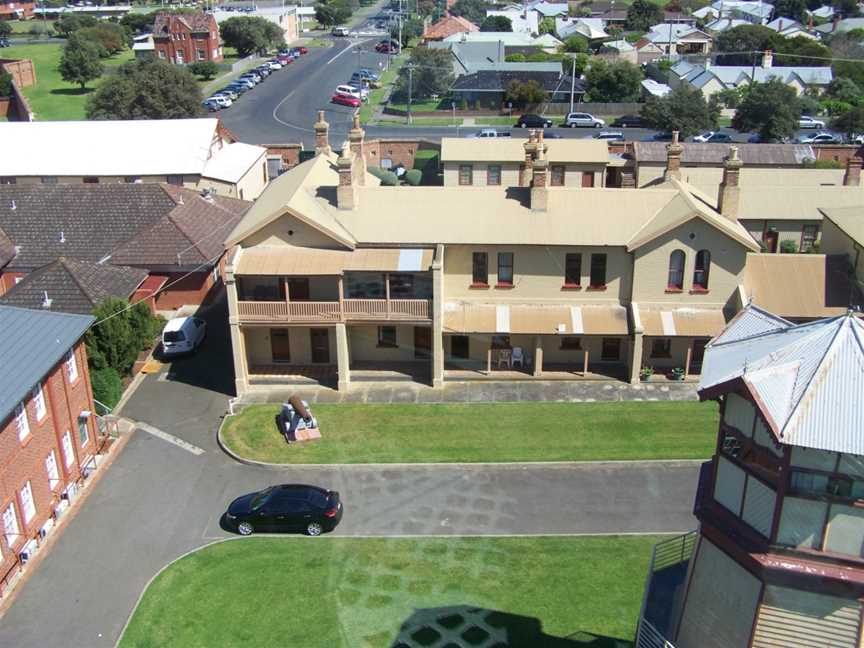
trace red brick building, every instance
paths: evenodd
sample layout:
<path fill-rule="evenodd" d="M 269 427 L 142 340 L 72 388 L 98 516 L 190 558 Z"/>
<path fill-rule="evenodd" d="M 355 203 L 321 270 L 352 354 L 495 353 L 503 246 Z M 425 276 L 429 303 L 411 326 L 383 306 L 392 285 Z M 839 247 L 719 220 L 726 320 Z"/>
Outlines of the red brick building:
<path fill-rule="evenodd" d="M 0 597 L 4 594 L 24 563 L 31 557 L 76 495 L 83 480 L 95 466 L 98 442 L 86 353 L 82 338 L 94 317 L 0 306 L 0 328 L 13 334 L 0 339 L 0 363 L 4 371 L 0 379 Z"/>
<path fill-rule="evenodd" d="M 9 20 L 29 18 L 33 16 L 35 7 L 35 2 L 22 2 L 18 0 L 0 0 L 0 20 Z"/>
<path fill-rule="evenodd" d="M 187 64 L 199 61 L 221 62 L 223 58 L 221 43 L 218 26 L 213 15 L 201 13 L 180 15 L 161 13 L 156 16 L 153 33 L 156 56 L 158 59 L 177 64 Z"/>

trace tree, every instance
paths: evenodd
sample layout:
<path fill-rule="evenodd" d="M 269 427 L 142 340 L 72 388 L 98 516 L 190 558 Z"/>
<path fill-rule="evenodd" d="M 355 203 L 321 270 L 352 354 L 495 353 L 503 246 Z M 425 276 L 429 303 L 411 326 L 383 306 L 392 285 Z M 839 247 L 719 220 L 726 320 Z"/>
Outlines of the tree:
<path fill-rule="evenodd" d="M 545 98 L 545 92 L 538 82 L 532 79 L 524 82 L 515 79 L 510 81 L 506 90 L 505 97 L 505 101 L 511 102 L 516 106 L 521 108 L 526 106 L 539 104 L 543 102 Z"/>
<path fill-rule="evenodd" d="M 741 132 L 757 131 L 762 142 L 781 141 L 792 136 L 798 129 L 798 120 L 801 114 L 799 102 L 794 90 L 777 79 L 764 83 L 750 85 L 732 121 L 732 127 Z"/>
<path fill-rule="evenodd" d="M 422 19 L 416 16 L 413 16 L 402 22 L 401 38 L 402 37 L 401 47 L 406 47 L 412 39 L 422 36 L 424 29 L 424 23 Z M 399 29 L 398 25 L 394 25 L 391 30 L 391 37 L 395 40 L 399 38 Z"/>
<path fill-rule="evenodd" d="M 10 97 L 12 94 L 12 89 L 13 79 L 12 75 L 5 71 L 0 73 L 0 97 Z"/>
<path fill-rule="evenodd" d="M 700 90 L 687 85 L 681 84 L 664 97 L 650 97 L 641 110 L 641 115 L 648 126 L 664 132 L 679 131 L 680 135 L 685 138 L 702 131 L 716 128 L 717 111 L 711 108 Z"/>
<path fill-rule="evenodd" d="M 830 49 L 812 39 L 801 36 L 797 36 L 791 39 L 782 39 L 776 44 L 774 58 L 778 65 L 787 66 L 810 67 L 823 67 L 831 64 L 832 53 Z"/>
<path fill-rule="evenodd" d="M 0 20 L 0 38 L 7 37 L 11 35 L 12 31 L 11 25 L 6 21 Z"/>
<path fill-rule="evenodd" d="M 546 16 L 538 22 L 538 27 L 539 35 L 551 34 L 555 35 L 556 27 L 554 17 Z"/>
<path fill-rule="evenodd" d="M 589 59 L 589 54 L 580 53 L 562 60 L 562 73 L 569 75 L 573 75 L 576 79 L 580 78 L 588 67 Z"/>
<path fill-rule="evenodd" d="M 497 15 L 487 16 L 480 25 L 480 31 L 485 32 L 512 32 L 512 22 L 509 17 Z"/>
<path fill-rule="evenodd" d="M 201 96 L 199 86 L 188 69 L 156 60 L 147 60 L 124 64 L 100 86 L 87 103 L 87 119 L 174 119 L 194 117 L 200 113 Z"/>
<path fill-rule="evenodd" d="M 144 302 L 130 308 L 127 300 L 109 297 L 94 310 L 93 314 L 101 323 L 90 328 L 85 335 L 89 367 L 94 370 L 113 369 L 121 376 L 128 375 L 139 353 L 149 346 L 159 329 L 161 321 L 152 315 Z"/>
<path fill-rule="evenodd" d="M 156 15 L 160 12 L 140 13 L 129 12 L 120 19 L 120 25 L 128 29 L 133 34 L 138 34 L 152 32 Z"/>
<path fill-rule="evenodd" d="M 588 42 L 583 36 L 573 35 L 564 40 L 564 51 L 570 53 L 588 53 Z"/>
<path fill-rule="evenodd" d="M 188 66 L 189 71 L 193 74 L 200 77 L 205 80 L 211 79 L 219 72 L 219 67 L 214 61 L 196 61 Z"/>
<path fill-rule="evenodd" d="M 611 63 L 599 59 L 592 61 L 585 75 L 588 93 L 591 102 L 629 102 L 638 100 L 641 92 L 641 83 L 643 75 L 639 67 L 626 61 L 618 61 Z"/>
<path fill-rule="evenodd" d="M 285 47 L 284 34 L 278 26 L 261 17 L 242 16 L 229 18 L 220 27 L 220 33 L 225 44 L 237 50 L 238 54 L 242 57 L 255 53 L 265 53 L 269 50 Z"/>
<path fill-rule="evenodd" d="M 454 79 L 451 60 L 449 51 L 441 49 L 431 49 L 424 46 L 412 49 L 409 64 L 413 67 L 411 95 L 412 99 L 421 99 L 428 98 L 432 95 L 443 95 L 449 90 L 453 83 Z M 409 72 L 406 66 L 399 70 L 399 76 L 396 83 L 395 92 L 396 98 L 403 101 L 408 98 Z"/>
<path fill-rule="evenodd" d="M 781 44 L 785 39 L 776 32 L 761 25 L 741 25 L 722 32 L 716 40 L 716 52 L 730 52 L 718 56 L 717 63 L 724 65 L 752 65 L 755 59 L 758 66 L 760 62 L 753 57 L 759 56 L 751 52 L 761 52 L 767 50 L 779 51 Z"/>
<path fill-rule="evenodd" d="M 864 133 L 864 106 L 856 106 L 850 110 L 837 116 L 832 121 L 832 128 L 847 135 L 849 137 L 856 134 Z"/>
<path fill-rule="evenodd" d="M 854 105 L 859 103 L 862 98 L 862 92 L 860 87 L 851 79 L 843 77 L 837 77 L 832 80 L 827 89 L 825 94 L 832 99 L 849 103 Z"/>
<path fill-rule="evenodd" d="M 664 17 L 662 9 L 657 5 L 647 0 L 634 0 L 627 11 L 627 21 L 626 25 L 628 30 L 633 30 L 646 31 L 653 25 L 662 22 Z"/>
<path fill-rule="evenodd" d="M 832 67 L 834 77 L 844 77 L 855 82 L 860 88 L 864 88 L 864 30 L 852 30 L 848 32 L 837 32 L 830 36 L 829 44 L 834 60 Z"/>
<path fill-rule="evenodd" d="M 727 108 L 734 109 L 739 106 L 742 98 L 742 89 L 738 87 L 734 87 L 730 88 L 725 88 L 717 92 L 714 96 Z"/>
<path fill-rule="evenodd" d="M 487 5 L 484 0 L 457 0 L 454 5 L 450 8 L 450 13 L 455 16 L 461 16 L 477 25 L 482 24 L 486 17 L 486 9 Z"/>
<path fill-rule="evenodd" d="M 95 27 L 98 23 L 97 19 L 93 16 L 77 14 L 67 14 L 61 16 L 54 24 L 54 29 L 60 37 L 68 38 L 73 32 L 86 27 Z"/>
<path fill-rule="evenodd" d="M 111 409 L 121 400 L 123 389 L 122 380 L 118 372 L 114 369 L 110 367 L 105 367 L 100 369 L 96 369 L 90 372 L 91 385 L 94 400 L 98 401 Z"/>
<path fill-rule="evenodd" d="M 99 78 L 103 72 L 103 66 L 101 61 L 102 55 L 105 51 L 99 44 L 72 36 L 69 39 L 64 47 L 58 67 L 60 73 L 63 80 L 72 83 L 79 84 L 83 91 L 88 82 Z"/>
<path fill-rule="evenodd" d="M 806 9 L 807 11 L 807 4 L 806 0 L 774 0 L 774 10 L 773 15 L 778 18 L 785 17 L 798 21 L 805 24 L 807 20 Z"/>
<path fill-rule="evenodd" d="M 121 52 L 125 48 L 126 42 L 126 33 L 120 25 L 112 23 L 107 23 L 103 22 L 95 26 L 82 28 L 73 32 L 73 36 L 89 41 L 97 43 L 105 50 L 105 57 Z"/>

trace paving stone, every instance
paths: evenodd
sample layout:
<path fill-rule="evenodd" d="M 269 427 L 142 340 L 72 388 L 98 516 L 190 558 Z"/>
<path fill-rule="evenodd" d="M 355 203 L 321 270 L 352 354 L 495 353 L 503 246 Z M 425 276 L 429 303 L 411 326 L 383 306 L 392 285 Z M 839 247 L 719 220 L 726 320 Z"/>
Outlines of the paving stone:
<path fill-rule="evenodd" d="M 468 383 L 446 383 L 442 391 L 442 402 L 468 402 Z"/>
<path fill-rule="evenodd" d="M 417 403 L 439 403 L 443 402 L 445 389 L 441 388 L 436 389 L 428 387 L 418 389 L 417 398 Z"/>
<path fill-rule="evenodd" d="M 490 384 L 479 382 L 471 383 L 468 390 L 468 402 L 494 402 L 494 387 Z"/>
<path fill-rule="evenodd" d="M 388 386 L 377 386 L 370 386 L 367 391 L 367 396 L 366 403 L 391 403 L 393 388 Z"/>
<path fill-rule="evenodd" d="M 390 403 L 415 403 L 418 399 L 418 390 L 417 386 L 399 386 L 393 388 Z"/>

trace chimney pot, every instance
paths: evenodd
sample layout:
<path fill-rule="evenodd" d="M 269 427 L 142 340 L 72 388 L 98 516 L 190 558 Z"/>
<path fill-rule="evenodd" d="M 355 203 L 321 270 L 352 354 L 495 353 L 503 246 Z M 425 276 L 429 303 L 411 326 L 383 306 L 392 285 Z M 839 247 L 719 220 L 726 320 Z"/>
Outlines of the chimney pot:
<path fill-rule="evenodd" d="M 738 147 L 732 146 L 729 150 L 729 155 L 725 158 L 723 176 L 718 192 L 718 210 L 722 215 L 731 220 L 736 221 L 738 217 L 740 192 L 739 184 L 740 178 L 740 170 L 743 165 L 742 161 L 738 158 Z"/>
<path fill-rule="evenodd" d="M 844 176 L 844 186 L 860 186 L 860 182 L 862 166 L 862 159 L 856 156 L 848 158 L 846 170 Z"/>
<path fill-rule="evenodd" d="M 323 110 L 318 110 L 318 121 L 314 124 L 313 128 L 315 132 L 316 150 L 316 155 L 323 154 L 328 154 L 332 152 L 332 150 L 329 144 L 329 124 L 325 119 L 325 114 Z"/>
<path fill-rule="evenodd" d="M 773 62 L 773 54 L 772 50 L 765 50 L 763 54 L 762 61 L 762 69 L 771 69 Z"/>
<path fill-rule="evenodd" d="M 681 173 L 680 169 L 681 163 L 681 159 L 683 152 L 683 147 L 679 142 L 679 131 L 672 131 L 672 141 L 666 146 L 667 152 L 667 166 L 663 177 L 668 180 L 671 177 L 681 180 Z"/>

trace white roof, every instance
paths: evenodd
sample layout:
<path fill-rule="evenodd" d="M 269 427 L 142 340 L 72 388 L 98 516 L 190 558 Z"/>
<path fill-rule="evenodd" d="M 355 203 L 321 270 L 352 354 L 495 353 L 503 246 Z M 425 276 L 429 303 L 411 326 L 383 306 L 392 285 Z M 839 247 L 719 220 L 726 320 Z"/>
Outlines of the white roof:
<path fill-rule="evenodd" d="M 215 152 L 205 165 L 202 176 L 231 183 L 236 183 L 244 176 L 253 165 L 266 155 L 266 148 L 243 143 L 235 142 Z"/>
<path fill-rule="evenodd" d="M 556 20 L 556 32 L 560 37 L 565 39 L 570 36 L 576 34 L 582 35 L 590 40 L 609 37 L 605 30 L 605 24 L 603 20 L 599 18 L 564 18 L 558 17 Z"/>
<path fill-rule="evenodd" d="M 676 43 L 680 40 L 689 36 L 694 35 L 696 40 L 711 41 L 711 37 L 703 32 L 689 25 L 681 24 L 664 23 L 652 26 L 649 32 L 644 35 L 644 38 L 654 43 Z"/>
<path fill-rule="evenodd" d="M 459 32 L 443 39 L 443 42 L 501 42 L 506 46 L 514 47 L 521 46 L 546 46 L 547 43 L 559 45 L 563 44 L 549 34 L 536 38 L 527 33 L 509 32 L 481 32 Z"/>
<path fill-rule="evenodd" d="M 833 17 L 835 12 L 833 6 L 822 6 L 812 11 L 806 10 L 806 14 L 819 18 L 828 19 Z"/>
<path fill-rule="evenodd" d="M 749 305 L 729 326 L 738 329 L 729 336 L 729 329 L 711 342 L 706 352 L 699 386 L 700 392 L 739 379 L 754 398 L 776 438 L 787 445 L 864 455 L 864 406 L 860 397 L 864 392 L 864 320 L 853 313 L 799 325 L 787 322 Z"/>
<path fill-rule="evenodd" d="M 538 23 L 538 13 L 531 11 L 526 13 L 519 10 L 486 10 L 486 16 L 500 16 L 508 18 L 511 21 L 512 31 L 516 33 L 533 34 L 537 34 L 539 30 Z"/>
<path fill-rule="evenodd" d="M 708 23 L 705 27 L 707 30 L 715 32 L 720 32 L 740 26 L 753 24 L 743 19 L 721 18 Z"/>
<path fill-rule="evenodd" d="M 625 52 L 634 51 L 635 49 L 634 45 L 629 42 L 625 40 L 621 39 L 621 40 L 610 41 L 603 43 L 602 48 L 608 48 L 616 50 L 619 52 Z"/>
<path fill-rule="evenodd" d="M 569 3 L 562 3 L 540 2 L 532 5 L 531 9 L 546 16 L 567 15 L 569 10 Z"/>
<path fill-rule="evenodd" d="M 0 157 L 0 176 L 120 176 L 176 174 L 200 174 L 208 160 L 216 134 L 218 120 L 214 118 L 197 119 L 114 121 L 64 121 L 0 122 L 0 141 L 3 153 Z"/>
<path fill-rule="evenodd" d="M 670 86 L 658 82 L 652 79 L 646 79 L 641 82 L 642 87 L 653 96 L 662 97 L 671 92 Z"/>

